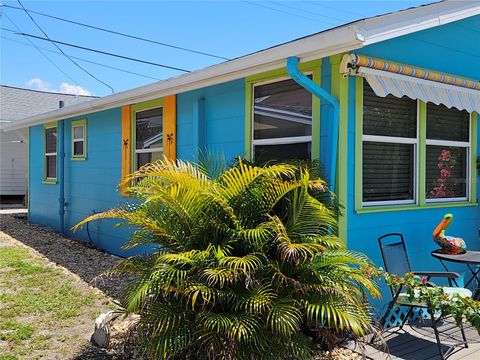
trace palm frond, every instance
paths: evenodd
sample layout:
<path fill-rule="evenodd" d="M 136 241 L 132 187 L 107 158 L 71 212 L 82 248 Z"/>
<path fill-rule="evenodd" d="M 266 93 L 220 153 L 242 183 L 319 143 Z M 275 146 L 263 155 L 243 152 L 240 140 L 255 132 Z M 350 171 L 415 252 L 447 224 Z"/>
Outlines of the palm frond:
<path fill-rule="evenodd" d="M 359 302 L 346 302 L 344 297 L 334 295 L 324 294 L 304 301 L 304 306 L 308 320 L 313 322 L 320 326 L 325 326 L 339 330 L 343 330 L 347 329 L 356 335 L 361 336 L 365 335 L 370 326 L 371 320 L 368 313 L 362 310 L 362 304 Z"/>
<path fill-rule="evenodd" d="M 295 301 L 287 299 L 279 300 L 273 303 L 267 318 L 267 322 L 268 326 L 274 334 L 277 334 L 283 337 L 289 337 L 300 329 L 302 321 L 302 314 Z"/>

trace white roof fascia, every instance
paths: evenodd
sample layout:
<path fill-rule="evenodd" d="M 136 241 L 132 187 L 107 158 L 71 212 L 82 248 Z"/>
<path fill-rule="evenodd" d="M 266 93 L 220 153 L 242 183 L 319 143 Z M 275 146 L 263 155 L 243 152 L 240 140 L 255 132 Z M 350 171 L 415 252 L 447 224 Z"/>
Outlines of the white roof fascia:
<path fill-rule="evenodd" d="M 78 116 L 85 114 L 163 97 L 234 80 L 285 66 L 285 59 L 291 56 L 297 56 L 303 62 L 336 54 L 362 46 L 355 27 L 350 25 L 337 28 L 254 53 L 243 57 L 208 67 L 200 70 L 115 94 L 41 114 L 17 121 L 13 124 L 5 126 L 4 131 L 8 131 L 52 121 Z"/>
<path fill-rule="evenodd" d="M 433 4 L 405 10 L 397 13 L 388 14 L 381 16 L 363 20 L 363 26 L 358 29 L 365 36 L 364 46 L 387 40 L 401 36 L 446 24 L 480 14 L 480 1 L 476 0 L 474 1 L 445 1 Z"/>

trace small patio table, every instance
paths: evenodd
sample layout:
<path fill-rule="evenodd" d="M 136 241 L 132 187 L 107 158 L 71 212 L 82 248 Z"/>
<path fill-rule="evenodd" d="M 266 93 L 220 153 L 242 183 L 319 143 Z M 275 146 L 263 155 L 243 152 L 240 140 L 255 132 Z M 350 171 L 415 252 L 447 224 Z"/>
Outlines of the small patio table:
<path fill-rule="evenodd" d="M 477 284 L 480 284 L 479 272 L 480 272 L 480 266 L 474 266 L 476 265 L 480 265 L 480 251 L 467 250 L 464 254 L 445 254 L 440 252 L 440 250 L 431 251 L 431 255 L 439 260 L 442 265 L 447 272 L 449 271 L 444 262 L 451 262 L 465 264 L 468 268 L 472 276 L 463 286 L 466 287 L 475 279 L 477 282 Z M 478 295 L 480 295 L 478 287 L 474 295 L 474 299 L 478 299 Z M 457 287 L 458 285 L 455 279 L 452 279 Z"/>

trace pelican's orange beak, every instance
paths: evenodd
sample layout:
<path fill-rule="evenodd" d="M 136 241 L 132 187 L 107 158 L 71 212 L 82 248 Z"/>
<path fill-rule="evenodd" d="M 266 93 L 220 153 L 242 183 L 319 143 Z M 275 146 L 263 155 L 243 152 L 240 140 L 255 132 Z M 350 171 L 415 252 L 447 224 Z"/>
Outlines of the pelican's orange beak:
<path fill-rule="evenodd" d="M 444 219 L 439 224 L 435 229 L 433 232 L 433 234 L 434 238 L 438 237 L 442 230 L 446 229 L 445 228 L 448 224 L 448 220 Z"/>

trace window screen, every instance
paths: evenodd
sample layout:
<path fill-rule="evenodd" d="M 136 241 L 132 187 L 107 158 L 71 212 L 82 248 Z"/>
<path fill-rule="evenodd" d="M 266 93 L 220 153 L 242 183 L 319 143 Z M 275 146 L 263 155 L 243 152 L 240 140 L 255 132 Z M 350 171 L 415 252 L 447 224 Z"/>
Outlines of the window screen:
<path fill-rule="evenodd" d="M 135 112 L 136 129 L 135 155 L 136 169 L 137 169 L 146 164 L 163 158 L 163 108 L 161 107 Z"/>
<path fill-rule="evenodd" d="M 460 111 L 456 109 L 450 109 L 443 105 L 436 105 L 428 102 L 427 107 L 427 139 L 436 140 L 458 141 L 465 142 L 469 142 L 469 124 L 470 116 L 467 111 Z"/>
<path fill-rule="evenodd" d="M 363 135 L 370 135 L 412 138 L 416 138 L 417 134 L 417 105 L 416 101 L 406 97 L 398 98 L 391 95 L 384 97 L 378 97 L 364 79 L 363 119 Z"/>
<path fill-rule="evenodd" d="M 72 156 L 75 158 L 84 158 L 85 156 L 85 124 L 83 123 L 79 125 L 73 125 L 72 130 Z"/>
<path fill-rule="evenodd" d="M 397 98 L 390 95 L 386 97 L 378 97 L 364 79 L 363 104 L 363 143 L 362 156 L 363 162 L 362 181 L 363 185 L 362 194 L 362 201 L 367 205 L 380 205 L 384 202 L 414 202 L 416 177 L 415 165 L 417 142 L 417 102 L 408 98 Z"/>
<path fill-rule="evenodd" d="M 56 153 L 57 151 L 57 129 L 55 128 L 47 128 L 49 129 L 45 129 L 45 143 L 46 141 L 45 152 L 48 153 Z"/>
<path fill-rule="evenodd" d="M 414 198 L 414 145 L 408 144 L 385 143 L 375 142 L 364 142 L 363 147 L 363 201 L 380 201 L 409 200 Z"/>
<path fill-rule="evenodd" d="M 436 105 L 428 102 L 427 110 L 426 185 L 425 183 L 426 198 L 433 202 L 436 199 L 461 199 L 466 200 L 468 196 L 468 169 L 470 145 L 470 135 L 469 131 L 470 123 L 470 115 L 465 111 L 460 111 L 454 108 L 450 109 L 443 105 Z"/>
<path fill-rule="evenodd" d="M 254 106 L 253 113 L 253 136 L 254 156 L 256 161 L 265 162 L 270 160 L 309 159 L 312 130 L 312 95 L 292 79 L 261 85 L 254 86 L 253 102 Z"/>
<path fill-rule="evenodd" d="M 45 179 L 48 180 L 52 180 L 57 178 L 57 130 L 56 126 L 51 128 L 47 128 L 44 132 L 45 136 L 45 151 L 44 155 Z"/>

